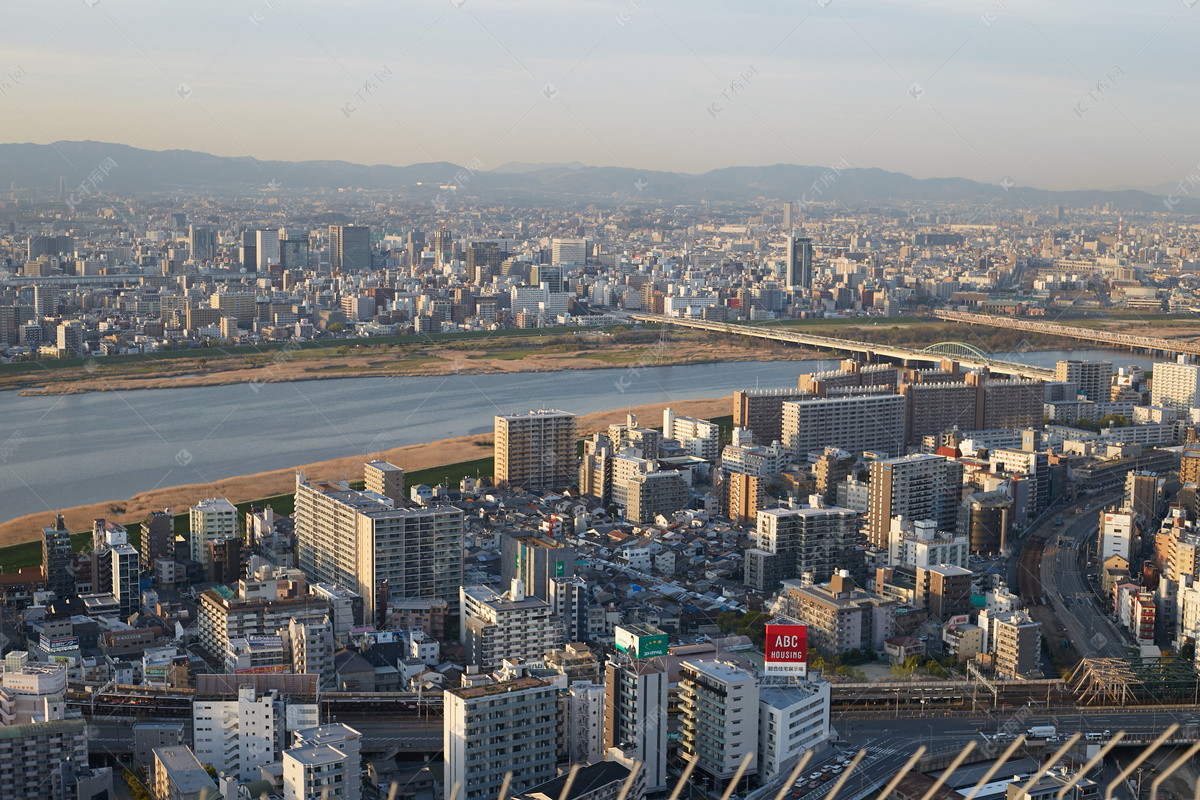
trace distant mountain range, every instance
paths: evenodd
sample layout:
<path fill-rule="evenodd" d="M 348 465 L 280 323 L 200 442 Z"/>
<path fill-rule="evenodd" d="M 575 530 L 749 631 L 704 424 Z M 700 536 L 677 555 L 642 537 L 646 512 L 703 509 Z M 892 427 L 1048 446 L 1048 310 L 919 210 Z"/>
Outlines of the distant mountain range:
<path fill-rule="evenodd" d="M 364 165 L 340 161 L 262 161 L 246 157 L 221 157 L 188 150 L 151 151 L 117 144 L 88 141 L 63 141 L 48 145 L 25 143 L 0 144 L 0 186 L 53 187 L 62 175 L 69 193 L 107 159 L 112 159 L 99 189 L 123 193 L 185 190 L 220 193 L 266 190 L 357 188 L 388 191 L 420 201 L 475 196 L 488 201 L 585 203 L 643 205 L 650 203 L 753 202 L 760 200 L 837 201 L 850 208 L 899 201 L 957 202 L 1007 208 L 1089 208 L 1110 203 L 1120 211 L 1164 212 L 1168 187 L 1160 194 L 1130 188 L 1054 192 L 1013 185 L 987 184 L 961 178 L 917 178 L 876 168 L 839 168 L 785 164 L 725 168 L 697 174 L 564 164 L 534 164 L 511 162 L 489 171 L 439 161 L 406 166 Z M 1200 201 L 1182 196 L 1171 210 L 1181 214 L 1200 214 Z M 458 185 L 454 192 L 442 187 Z"/>

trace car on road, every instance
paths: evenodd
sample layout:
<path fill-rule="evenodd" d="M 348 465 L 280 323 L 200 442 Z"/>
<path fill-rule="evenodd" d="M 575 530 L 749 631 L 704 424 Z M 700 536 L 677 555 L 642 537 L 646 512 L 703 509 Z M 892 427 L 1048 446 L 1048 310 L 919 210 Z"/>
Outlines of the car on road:
<path fill-rule="evenodd" d="M 813 773 L 809 776 L 810 781 L 814 780 L 818 780 L 821 776 L 822 773 L 818 771 Z"/>

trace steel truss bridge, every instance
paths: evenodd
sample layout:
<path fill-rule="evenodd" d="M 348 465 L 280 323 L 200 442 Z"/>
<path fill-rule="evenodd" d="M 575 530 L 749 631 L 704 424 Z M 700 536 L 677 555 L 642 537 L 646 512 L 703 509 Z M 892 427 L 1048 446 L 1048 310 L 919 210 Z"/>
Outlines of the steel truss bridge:
<path fill-rule="evenodd" d="M 888 360 L 911 366 L 936 364 L 944 358 L 952 358 L 968 369 L 978 369 L 986 367 L 991 371 L 1021 378 L 1049 380 L 1053 378 L 1054 370 L 996 359 L 973 346 L 962 342 L 943 342 L 920 350 L 908 348 L 805 333 L 784 326 L 739 324 L 644 314 L 631 314 L 631 318 L 638 321 L 663 324 L 795 344 L 808 347 L 863 356 L 868 361 Z"/>
<path fill-rule="evenodd" d="M 952 311 L 934 311 L 934 315 L 943 320 L 1066 337 L 1099 344 L 1110 345 L 1140 350 L 1153 354 L 1171 355 L 1175 354 L 1200 355 L 1200 342 L 1140 336 L 1079 327 L 1050 322 L 1046 322 L 1002 316 Z"/>

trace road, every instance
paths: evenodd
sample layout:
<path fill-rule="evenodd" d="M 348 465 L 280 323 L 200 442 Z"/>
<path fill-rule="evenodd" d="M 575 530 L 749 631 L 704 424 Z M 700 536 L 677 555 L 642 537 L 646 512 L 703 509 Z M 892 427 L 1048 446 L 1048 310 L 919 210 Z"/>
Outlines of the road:
<path fill-rule="evenodd" d="M 1082 657 L 1123 657 L 1129 640 L 1099 607 L 1082 571 L 1081 565 L 1087 541 L 1096 534 L 1103 505 L 1101 498 L 1092 502 L 1093 508 L 1073 517 L 1068 524 L 1048 536 L 1040 569 L 1040 578 L 1044 594 L 1048 597 L 1057 617 L 1065 628 L 1067 637 Z M 1051 632 L 1045 632 L 1053 649 L 1061 648 L 1061 641 L 1055 639 Z M 1059 547 L 1058 541 L 1066 538 L 1069 544 Z"/>

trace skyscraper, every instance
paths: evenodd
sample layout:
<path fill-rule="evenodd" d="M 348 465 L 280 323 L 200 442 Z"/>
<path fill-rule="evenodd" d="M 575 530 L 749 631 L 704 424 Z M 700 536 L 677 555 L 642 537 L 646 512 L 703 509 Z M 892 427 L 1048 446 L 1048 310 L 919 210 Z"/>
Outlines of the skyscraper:
<path fill-rule="evenodd" d="M 251 230 L 244 230 L 241 234 L 239 253 L 242 268 L 248 272 L 256 272 L 258 264 L 256 231 Z"/>
<path fill-rule="evenodd" d="M 525 414 L 495 416 L 494 472 L 496 481 L 502 485 L 556 491 L 570 487 L 577 478 L 576 467 L 576 415 L 567 412 L 543 409 Z"/>
<path fill-rule="evenodd" d="M 329 230 L 329 251 L 331 270 L 353 272 L 371 269 L 370 227 L 366 226 L 346 225 L 330 225 Z"/>
<path fill-rule="evenodd" d="M 784 278 L 785 286 L 790 289 L 811 290 L 813 275 L 812 261 L 813 255 L 812 239 L 808 237 L 794 237 L 789 235 L 787 250 L 786 272 Z"/>
<path fill-rule="evenodd" d="M 551 255 L 553 264 L 577 264 L 581 265 L 586 263 L 587 245 L 586 239 L 576 238 L 572 239 L 560 238 L 553 238 L 551 242 Z"/>
<path fill-rule="evenodd" d="M 257 271 L 265 273 L 269 271 L 269 265 L 279 264 L 280 256 L 279 234 L 277 230 L 257 230 L 256 235 L 256 245 Z"/>
<path fill-rule="evenodd" d="M 194 225 L 189 225 L 189 247 L 192 260 L 196 262 L 210 261 L 215 258 L 217 250 L 217 236 L 215 227 L 210 225 Z"/>

